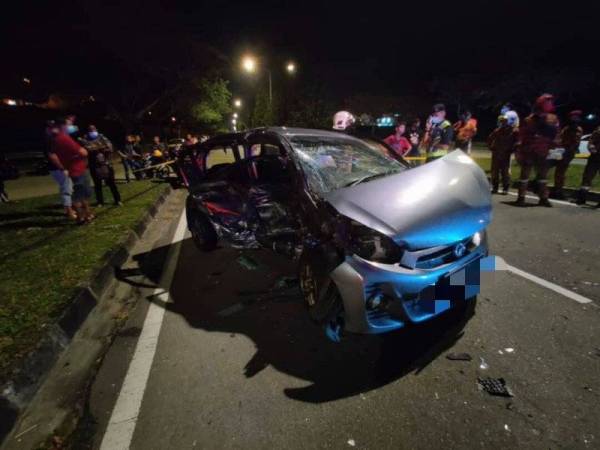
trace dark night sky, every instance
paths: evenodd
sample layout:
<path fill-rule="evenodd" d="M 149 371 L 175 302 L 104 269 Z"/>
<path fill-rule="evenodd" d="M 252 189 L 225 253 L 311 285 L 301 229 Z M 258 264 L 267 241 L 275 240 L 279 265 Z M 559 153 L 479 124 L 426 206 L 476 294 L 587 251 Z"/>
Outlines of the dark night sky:
<path fill-rule="evenodd" d="M 95 47 L 110 35 L 125 38 L 138 36 L 140 52 L 151 50 L 140 47 L 161 45 L 143 36 L 186 33 L 215 47 L 229 61 L 231 69 L 228 77 L 241 86 L 244 82 L 236 69 L 239 56 L 248 50 L 262 56 L 274 72 L 290 57 L 299 63 L 301 76 L 321 80 L 334 95 L 341 98 L 355 92 L 390 94 L 414 94 L 435 76 L 453 76 L 465 73 L 476 73 L 490 76 L 529 64 L 544 64 L 551 67 L 578 66 L 597 70 L 600 33 L 597 26 L 598 2 L 569 1 L 554 7 L 550 1 L 527 0 L 429 1 L 362 2 L 352 5 L 347 2 L 203 1 L 97 1 L 83 0 L 79 2 L 42 2 L 13 4 L 11 14 L 3 14 L 2 45 L 16 72 L 50 73 L 57 70 L 48 54 L 50 44 L 57 57 L 68 55 L 68 65 L 59 64 L 61 70 L 76 71 L 79 64 L 83 78 L 90 76 L 84 65 L 103 54 Z"/>

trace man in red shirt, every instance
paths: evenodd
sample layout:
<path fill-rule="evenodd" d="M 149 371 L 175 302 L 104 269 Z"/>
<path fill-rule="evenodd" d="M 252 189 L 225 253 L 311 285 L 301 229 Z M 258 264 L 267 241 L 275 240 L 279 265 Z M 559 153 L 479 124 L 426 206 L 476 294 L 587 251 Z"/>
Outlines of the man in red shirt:
<path fill-rule="evenodd" d="M 384 142 L 394 149 L 399 156 L 404 156 L 411 150 L 412 146 L 408 139 L 402 135 L 406 132 L 406 122 L 400 121 L 396 126 L 395 133 L 385 138 Z"/>
<path fill-rule="evenodd" d="M 68 125 L 67 121 L 61 121 L 53 131 L 53 136 L 51 140 L 50 152 L 48 157 L 57 168 L 65 171 L 65 175 L 67 175 L 71 178 L 73 185 L 73 192 L 72 197 L 73 205 L 77 213 L 78 223 L 82 224 L 90 222 L 94 217 L 89 207 L 89 200 L 91 193 L 89 174 L 87 166 L 87 151 L 69 136 L 67 129 Z"/>

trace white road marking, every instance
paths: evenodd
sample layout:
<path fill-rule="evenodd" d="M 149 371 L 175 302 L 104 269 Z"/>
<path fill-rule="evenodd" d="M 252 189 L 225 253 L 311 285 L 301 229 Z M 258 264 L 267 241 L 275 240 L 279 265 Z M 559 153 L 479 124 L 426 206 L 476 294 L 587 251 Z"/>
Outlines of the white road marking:
<path fill-rule="evenodd" d="M 497 271 L 505 270 L 529 280 L 537 284 L 582 304 L 592 303 L 592 300 L 577 293 L 569 290 L 560 286 L 517 268 L 506 263 L 502 257 L 496 256 L 495 265 Z"/>
<path fill-rule="evenodd" d="M 149 307 L 137 345 L 114 408 L 101 444 L 100 450 L 125 450 L 129 449 L 137 421 L 145 390 L 156 350 L 165 311 L 164 307 L 151 303 Z M 169 300 L 169 292 L 164 290 L 171 286 L 178 260 L 182 241 L 186 231 L 186 219 L 184 210 L 181 215 L 167 256 L 165 268 L 160 280 L 159 287 L 151 294 L 166 304 Z"/>
<path fill-rule="evenodd" d="M 561 200 L 549 199 L 550 203 L 555 203 L 563 205 L 571 206 L 576 207 L 580 205 L 566 201 Z M 539 197 L 531 195 L 524 196 L 528 199 L 537 200 L 539 200 Z M 508 191 L 508 194 L 514 196 L 518 196 L 518 194 L 513 192 Z"/>

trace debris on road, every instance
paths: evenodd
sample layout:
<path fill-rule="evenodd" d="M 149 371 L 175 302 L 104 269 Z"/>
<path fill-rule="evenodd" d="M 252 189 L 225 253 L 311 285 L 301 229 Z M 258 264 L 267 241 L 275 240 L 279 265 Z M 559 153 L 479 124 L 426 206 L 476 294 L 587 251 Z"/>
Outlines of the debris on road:
<path fill-rule="evenodd" d="M 506 384 L 505 380 L 502 378 L 477 378 L 479 387 L 490 395 L 506 397 L 512 397 L 514 396 L 510 388 Z"/>
<path fill-rule="evenodd" d="M 480 357 L 480 363 L 479 367 L 481 370 L 485 370 L 489 369 L 489 366 L 486 362 L 483 357 Z"/>
<path fill-rule="evenodd" d="M 445 356 L 448 360 L 457 361 L 471 361 L 472 359 L 471 355 L 467 353 L 449 353 Z"/>
<path fill-rule="evenodd" d="M 507 425 L 509 424 L 505 424 L 504 427 L 504 429 L 508 432 L 510 432 L 511 431 L 509 426 Z"/>
<path fill-rule="evenodd" d="M 256 262 L 253 258 L 243 255 L 242 255 L 237 258 L 238 265 L 239 264 L 243 267 L 248 270 L 252 270 L 253 271 L 258 270 L 259 266 L 258 262 Z"/>
<path fill-rule="evenodd" d="M 354 439 L 350 439 L 346 442 L 352 447 L 355 447 L 356 444 Z"/>
<path fill-rule="evenodd" d="M 514 348 L 506 348 L 503 350 L 507 353 L 512 353 L 514 352 Z"/>

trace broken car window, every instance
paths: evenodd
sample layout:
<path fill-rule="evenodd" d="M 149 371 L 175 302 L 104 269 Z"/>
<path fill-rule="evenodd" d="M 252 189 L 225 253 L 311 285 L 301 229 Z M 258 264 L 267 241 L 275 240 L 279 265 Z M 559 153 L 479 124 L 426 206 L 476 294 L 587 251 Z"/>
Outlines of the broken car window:
<path fill-rule="evenodd" d="M 291 139 L 291 144 L 298 155 L 300 164 L 307 178 L 307 182 L 311 190 L 318 194 L 324 194 L 337 189 L 350 186 L 405 170 L 404 166 L 398 161 L 381 153 L 358 140 L 341 138 L 297 136 Z"/>

